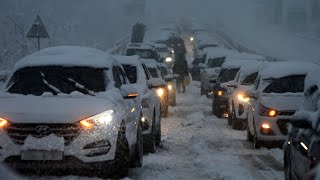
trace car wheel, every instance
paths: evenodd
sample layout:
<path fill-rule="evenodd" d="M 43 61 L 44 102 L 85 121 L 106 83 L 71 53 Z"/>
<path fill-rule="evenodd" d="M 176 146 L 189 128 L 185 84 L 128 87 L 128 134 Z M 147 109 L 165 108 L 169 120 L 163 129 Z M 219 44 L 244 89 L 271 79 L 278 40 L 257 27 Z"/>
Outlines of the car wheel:
<path fill-rule="evenodd" d="M 247 141 L 252 142 L 253 142 L 253 136 L 250 131 L 249 128 L 248 123 L 247 125 Z"/>
<path fill-rule="evenodd" d="M 113 178 L 120 179 L 121 179 L 128 176 L 128 172 L 130 165 L 130 154 L 129 145 L 125 135 L 125 133 L 123 133 L 119 132 L 117 142 L 115 156 L 115 162 L 114 169 L 112 174 Z M 106 171 L 103 167 L 101 170 L 102 172 L 106 172 Z"/>
<path fill-rule="evenodd" d="M 143 144 L 142 129 L 140 124 L 139 124 L 137 132 L 137 140 L 135 145 L 135 149 L 131 162 L 131 167 L 135 168 L 136 167 L 142 167 L 143 161 Z"/>
<path fill-rule="evenodd" d="M 155 116 L 154 114 L 153 120 L 151 132 L 150 134 L 144 135 L 143 139 L 143 143 L 144 147 L 143 146 L 144 152 L 146 152 L 155 153 L 156 149 L 155 144 Z"/>
<path fill-rule="evenodd" d="M 238 119 L 236 119 L 235 111 L 233 111 L 232 120 L 232 129 L 239 130 L 240 130 L 244 127 L 241 125 L 243 125 L 241 121 L 240 123 Z"/>

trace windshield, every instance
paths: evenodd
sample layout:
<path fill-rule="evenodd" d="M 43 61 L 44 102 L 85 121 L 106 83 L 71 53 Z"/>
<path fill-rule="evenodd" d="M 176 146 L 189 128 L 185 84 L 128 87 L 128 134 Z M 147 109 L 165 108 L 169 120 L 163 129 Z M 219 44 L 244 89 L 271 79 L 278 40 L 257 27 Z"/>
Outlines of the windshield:
<path fill-rule="evenodd" d="M 130 82 L 131 83 L 133 83 L 131 84 L 137 83 L 137 67 L 135 66 L 127 65 L 123 65 L 123 67 L 125 71 L 126 75 L 127 75 Z"/>
<path fill-rule="evenodd" d="M 208 62 L 207 66 L 210 68 L 221 67 L 224 62 L 225 62 L 225 57 L 220 57 L 222 58 L 209 59 Z"/>
<path fill-rule="evenodd" d="M 46 92 L 50 92 L 55 95 L 59 93 L 69 94 L 76 91 L 86 94 L 92 95 L 94 91 L 95 92 L 102 92 L 106 90 L 104 70 L 86 67 L 35 67 L 25 68 L 21 69 L 14 73 L 8 84 L 8 92 L 15 94 L 32 95 L 39 96 Z"/>
<path fill-rule="evenodd" d="M 158 75 L 156 68 L 152 68 L 148 67 L 148 69 L 150 73 L 153 78 L 160 78 Z"/>
<path fill-rule="evenodd" d="M 225 69 L 221 71 L 219 75 L 219 81 L 222 83 L 231 81 L 235 79 L 236 75 L 239 70 L 240 69 Z"/>
<path fill-rule="evenodd" d="M 198 58 L 194 59 L 195 60 L 191 63 L 194 65 L 199 65 L 201 63 L 205 63 L 205 58 Z"/>
<path fill-rule="evenodd" d="M 264 80 L 268 82 L 272 81 L 271 82 L 263 91 L 265 93 L 280 93 L 278 94 L 285 93 L 300 93 L 304 91 L 304 85 L 305 75 L 293 75 L 295 76 L 291 76 L 280 78 L 281 79 L 276 79 Z"/>
<path fill-rule="evenodd" d="M 160 67 L 161 75 L 163 76 L 167 76 L 169 73 L 167 69 L 168 68 L 162 67 Z"/>
<path fill-rule="evenodd" d="M 258 75 L 258 72 L 254 73 L 246 77 L 241 84 L 244 85 L 253 85 Z"/>
<path fill-rule="evenodd" d="M 126 53 L 126 57 L 127 56 L 137 55 L 144 59 L 157 59 L 156 53 L 154 51 L 145 49 L 127 49 Z"/>

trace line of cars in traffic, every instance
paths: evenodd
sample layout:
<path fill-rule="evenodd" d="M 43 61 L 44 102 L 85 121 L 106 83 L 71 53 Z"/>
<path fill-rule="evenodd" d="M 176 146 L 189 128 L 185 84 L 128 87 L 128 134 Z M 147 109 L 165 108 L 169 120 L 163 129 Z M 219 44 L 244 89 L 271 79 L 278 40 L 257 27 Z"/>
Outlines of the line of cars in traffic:
<path fill-rule="evenodd" d="M 247 131 L 247 140 L 252 143 L 256 149 L 264 146 L 269 148 L 274 147 L 284 148 L 285 179 L 313 179 L 320 174 L 319 168 L 314 168 L 319 164 L 320 152 L 320 139 L 319 88 L 320 66 L 316 64 L 307 62 L 292 62 L 288 61 L 278 62 L 268 62 L 262 56 L 236 52 L 218 47 L 204 49 L 205 53 L 200 57 L 195 57 L 191 71 L 192 71 L 194 76 L 199 76 L 201 84 L 201 94 L 212 98 L 212 110 L 213 114 L 220 118 L 224 117 L 228 119 L 228 124 L 234 129 Z"/>
<path fill-rule="evenodd" d="M 144 54 L 110 55 L 97 49 L 82 47 L 61 46 L 44 49 L 23 58 L 16 64 L 7 79 L 0 96 L 0 162 L 4 163 L 22 173 L 53 174 L 59 173 L 74 174 L 90 176 L 122 178 L 127 176 L 129 168 L 142 166 L 144 152 L 154 153 L 157 146 L 161 146 L 161 117 L 168 117 L 168 106 L 175 105 L 175 89 L 174 85 L 175 76 L 171 74 L 167 65 L 160 64 L 153 59 L 143 59 Z M 151 55 L 158 57 L 158 55 L 151 51 Z"/>

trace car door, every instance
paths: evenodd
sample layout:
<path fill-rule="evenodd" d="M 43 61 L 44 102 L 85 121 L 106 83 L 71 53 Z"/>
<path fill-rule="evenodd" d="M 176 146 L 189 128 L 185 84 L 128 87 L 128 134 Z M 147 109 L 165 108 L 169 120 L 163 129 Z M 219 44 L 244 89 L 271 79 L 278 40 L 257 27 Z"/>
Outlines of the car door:
<path fill-rule="evenodd" d="M 122 99 L 121 104 L 122 102 L 123 107 L 123 111 L 125 118 L 124 116 L 126 123 L 126 134 L 129 145 L 131 145 L 135 142 L 136 136 L 133 135 L 137 132 L 133 131 L 135 130 L 134 125 L 135 127 L 135 119 L 134 119 L 132 114 L 137 110 L 135 110 L 134 101 L 133 99 Z M 121 86 L 125 84 L 125 79 L 119 70 L 120 67 L 118 66 L 114 66 L 112 70 L 113 75 L 115 83 L 115 87 L 119 89 L 121 88 Z"/>

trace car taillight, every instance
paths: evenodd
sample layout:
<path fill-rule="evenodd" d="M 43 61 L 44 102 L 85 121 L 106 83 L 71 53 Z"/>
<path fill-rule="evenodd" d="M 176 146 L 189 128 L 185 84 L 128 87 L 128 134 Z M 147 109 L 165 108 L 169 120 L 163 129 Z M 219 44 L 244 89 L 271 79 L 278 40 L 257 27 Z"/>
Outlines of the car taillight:
<path fill-rule="evenodd" d="M 259 114 L 262 116 L 274 117 L 278 115 L 279 112 L 276 110 L 269 108 L 266 107 L 260 104 L 259 107 Z"/>

